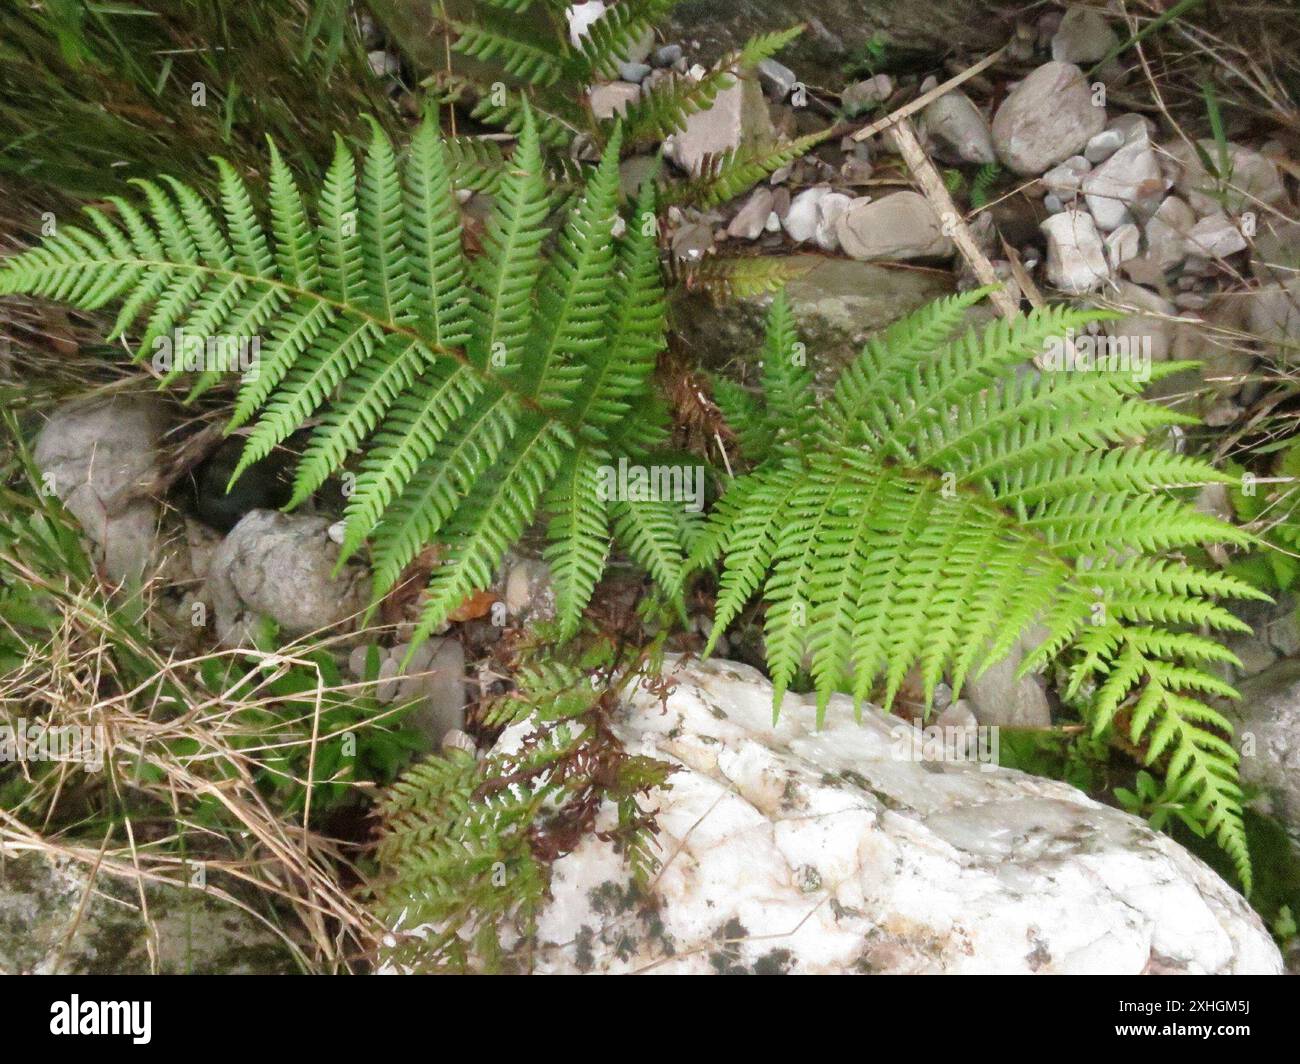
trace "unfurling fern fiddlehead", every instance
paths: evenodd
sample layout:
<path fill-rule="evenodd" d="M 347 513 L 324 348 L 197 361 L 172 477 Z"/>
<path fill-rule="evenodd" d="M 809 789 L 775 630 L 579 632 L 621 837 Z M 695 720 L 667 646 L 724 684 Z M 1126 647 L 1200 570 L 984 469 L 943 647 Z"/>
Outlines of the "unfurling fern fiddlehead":
<path fill-rule="evenodd" d="M 572 634 L 602 570 L 613 537 L 673 591 L 681 579 L 680 517 L 669 502 L 647 500 L 631 508 L 596 491 L 599 471 L 621 459 L 642 463 L 663 438 L 666 416 L 646 385 L 663 340 L 664 320 L 652 186 L 646 185 L 624 238 L 616 240 L 619 132 L 611 141 L 548 254 L 541 253 L 551 204 L 536 129 L 526 113 L 518 145 L 498 185 L 480 256 L 465 255 L 449 157 L 433 120 L 421 125 L 402 164 L 377 125 L 359 171 L 340 140 L 311 218 L 297 183 L 272 146 L 268 229 L 234 168 L 220 162 L 221 219 L 179 181 L 141 182 L 148 211 L 114 198 L 115 217 L 92 207 L 89 227 L 62 226 L 52 239 L 0 265 L 0 294 L 25 291 L 91 309 L 122 302 L 112 334 L 122 337 L 147 312 L 137 358 L 179 328 L 193 342 L 225 337 L 267 337 L 239 392 L 230 430 L 253 419 L 236 477 L 315 416 L 317 423 L 298 465 L 292 505 L 300 503 L 361 452 L 348 502 L 341 562 L 370 541 L 377 602 L 428 542 L 443 543 L 415 640 L 436 629 L 467 595 L 488 585 L 499 560 L 541 511 L 547 514 L 560 626 Z M 192 395 L 211 387 L 223 369 L 209 366 L 195 380 Z"/>
<path fill-rule="evenodd" d="M 1253 537 L 1170 496 L 1168 488 L 1234 479 L 1201 460 L 1133 442 L 1187 419 L 1138 398 L 1145 380 L 1121 371 L 1016 373 L 1026 360 L 1100 316 L 1093 312 L 1046 309 L 949 340 L 976 292 L 936 302 L 871 341 L 814 414 L 810 380 L 785 302 L 778 298 L 770 316 L 761 398 L 725 384 L 716 396 L 754 469 L 732 480 L 691 553 L 693 567 L 722 562 L 711 647 L 754 593 L 766 603 L 765 643 L 777 704 L 801 667 L 809 667 L 821 713 L 835 690 L 851 690 L 860 701 L 881 687 L 888 708 L 910 670 L 918 669 L 928 699 L 946 674 L 956 696 L 969 675 L 1004 656 L 1035 621 L 1045 633 L 1024 663 L 1027 671 L 1063 653 L 1071 671 L 1068 698 L 1086 693 L 1094 730 L 1123 729 L 1151 763 L 1163 762 L 1168 786 L 1231 856 L 1247 889 L 1250 875 L 1230 723 L 1204 699 L 1236 693 L 1205 666 L 1236 661 L 1234 654 L 1198 630 L 1243 631 L 1249 628 L 1215 601 L 1218 597 L 1267 598 L 1241 579 L 1191 566 L 1167 553 L 1209 542 L 1248 543 Z M 1175 373 L 1188 363 L 1157 366 L 1152 378 Z"/>

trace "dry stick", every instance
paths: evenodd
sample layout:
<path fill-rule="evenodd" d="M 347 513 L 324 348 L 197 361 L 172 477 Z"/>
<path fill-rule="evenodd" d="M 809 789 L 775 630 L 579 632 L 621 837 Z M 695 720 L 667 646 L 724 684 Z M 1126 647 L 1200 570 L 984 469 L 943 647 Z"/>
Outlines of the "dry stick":
<path fill-rule="evenodd" d="M 1022 293 L 1033 308 L 1041 308 L 1045 306 L 1046 302 L 1032 277 L 1025 268 L 1017 251 L 1007 241 L 1004 236 L 1000 238 L 1004 256 L 1010 265 L 1012 277 L 1020 287 Z"/>
<path fill-rule="evenodd" d="M 948 234 L 971 267 L 982 285 L 994 287 L 989 298 L 1001 315 L 1009 320 L 1019 313 L 1019 303 L 1004 288 L 988 258 L 979 247 L 953 201 L 937 170 L 920 145 L 910 121 L 905 116 L 896 120 L 891 132 L 899 151 L 939 218 L 943 220 Z"/>
<path fill-rule="evenodd" d="M 1006 50 L 1006 45 L 977 63 L 925 93 L 881 119 L 876 121 L 852 134 L 854 140 L 861 141 L 909 117 L 933 101 L 986 69 L 1000 58 Z"/>

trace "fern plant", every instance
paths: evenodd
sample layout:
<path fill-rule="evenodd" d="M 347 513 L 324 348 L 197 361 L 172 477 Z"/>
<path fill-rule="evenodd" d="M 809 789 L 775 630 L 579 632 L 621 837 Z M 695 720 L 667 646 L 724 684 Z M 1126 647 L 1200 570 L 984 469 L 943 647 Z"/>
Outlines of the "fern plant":
<path fill-rule="evenodd" d="M 542 510 L 546 515 L 561 629 L 572 634 L 602 570 L 612 535 L 668 589 L 680 585 L 682 514 L 669 501 L 629 504 L 598 491 L 602 466 L 649 463 L 664 434 L 665 412 L 646 387 L 665 331 L 652 188 L 648 183 L 622 238 L 616 239 L 619 131 L 547 251 L 549 202 L 537 130 L 527 110 L 518 144 L 497 190 L 479 256 L 466 256 L 450 161 L 432 119 L 420 126 L 402 163 L 377 125 L 360 168 L 340 141 L 311 217 L 301 191 L 273 145 L 270 159 L 268 229 L 235 169 L 220 162 L 221 219 L 180 181 L 140 182 L 148 212 L 115 198 L 116 219 L 92 207 L 89 227 L 61 226 L 56 236 L 0 265 L 0 294 L 23 291 L 90 309 L 121 302 L 113 336 L 122 336 L 147 313 L 136 357 L 179 327 L 190 338 L 266 335 L 255 369 L 243 379 L 228 431 L 253 420 L 235 477 L 313 418 L 316 426 L 299 461 L 291 506 L 302 503 L 334 473 L 345 473 L 346 529 L 339 565 L 370 541 L 377 602 L 427 543 L 443 547 L 414 642 L 436 629 L 466 596 L 489 585 L 497 562 Z M 208 367 L 193 381 L 192 396 L 214 385 L 222 370 Z"/>
<path fill-rule="evenodd" d="M 995 162 L 985 164 L 979 167 L 972 180 L 969 199 L 971 207 L 978 210 L 986 206 L 990 199 L 991 191 L 1001 175 L 1001 166 Z"/>
<path fill-rule="evenodd" d="M 617 845 L 638 884 L 644 886 L 658 867 L 653 817 L 640 807 L 641 797 L 664 785 L 673 769 L 668 763 L 627 753 L 608 727 L 608 715 L 625 683 L 641 680 L 644 669 L 613 670 L 615 648 L 605 641 L 568 661 L 547 660 L 520 671 L 517 689 L 488 710 L 488 726 L 520 725 L 483 760 L 458 749 L 417 764 L 390 788 L 382 805 L 383 833 L 377 851 L 380 873 L 376 889 L 378 913 L 391 930 L 380 961 L 400 971 L 443 972 L 526 970 L 535 918 L 549 889 L 551 863 L 596 829 L 596 816 L 603 802 L 613 803 L 617 822 L 601 834 Z M 607 686 L 591 682 L 597 673 L 613 677 Z"/>
<path fill-rule="evenodd" d="M 588 89 L 598 81 L 617 76 L 620 59 L 671 10 L 677 0 L 625 0 L 609 6 L 574 45 L 570 39 L 566 11 L 570 5 L 559 0 L 479 0 L 463 16 L 446 18 L 454 51 L 487 64 L 503 79 L 493 83 L 449 71 L 432 73 L 427 82 L 447 99 L 475 96 L 472 118 L 515 134 L 521 130 L 526 110 L 534 116 L 543 145 L 566 152 L 584 142 L 602 151 L 618 127 L 627 148 L 646 148 L 685 128 L 688 117 L 711 106 L 717 96 L 793 40 L 804 27 L 756 35 L 697 77 L 666 71 L 655 84 L 643 84 L 641 98 L 628 106 L 623 121 L 595 116 L 590 106 Z M 698 176 L 672 190 L 671 203 L 711 206 L 734 197 L 823 141 L 830 131 L 772 145 L 761 145 L 707 159 Z"/>
<path fill-rule="evenodd" d="M 1026 672 L 1062 654 L 1069 665 L 1069 698 L 1087 694 L 1092 727 L 1099 734 L 1122 728 L 1151 764 L 1163 765 L 1168 788 L 1231 855 L 1248 890 L 1250 875 L 1230 724 L 1207 700 L 1236 693 L 1205 666 L 1236 657 L 1202 632 L 1249 630 L 1215 599 L 1266 597 L 1239 578 L 1187 566 L 1174 552 L 1207 542 L 1250 543 L 1250 534 L 1198 512 L 1168 493 L 1170 487 L 1233 479 L 1202 460 L 1134 442 L 1187 418 L 1137 398 L 1145 383 L 1115 372 L 1016 374 L 1015 368 L 1099 315 L 1054 307 L 950 339 L 963 313 L 983 291 L 943 299 L 888 329 L 840 376 L 828 401 L 817 402 L 784 299 L 773 303 L 765 348 L 761 397 L 724 385 L 717 397 L 753 469 L 733 479 L 692 551 L 691 568 L 722 562 L 710 649 L 755 593 L 763 594 L 766 653 L 778 711 L 784 692 L 806 665 L 822 714 L 833 691 L 848 689 L 859 703 L 878 689 L 889 708 L 910 670 L 919 670 L 927 701 L 946 673 L 956 696 L 969 675 L 1006 655 L 1032 622 L 1045 633 L 1023 664 Z M 1155 374 L 1177 373 L 1186 364 L 1166 363 Z"/>
<path fill-rule="evenodd" d="M 1300 444 L 1290 443 L 1272 461 L 1271 476 L 1261 478 L 1235 463 L 1227 462 L 1227 468 L 1241 476 L 1240 482 L 1228 493 L 1233 511 L 1240 522 L 1259 536 L 1261 549 L 1232 561 L 1230 571 L 1269 593 L 1293 590 L 1300 575 L 1300 502 L 1294 485 L 1300 474 Z M 1268 448 L 1264 447 L 1254 450 L 1254 456 L 1261 456 Z"/>

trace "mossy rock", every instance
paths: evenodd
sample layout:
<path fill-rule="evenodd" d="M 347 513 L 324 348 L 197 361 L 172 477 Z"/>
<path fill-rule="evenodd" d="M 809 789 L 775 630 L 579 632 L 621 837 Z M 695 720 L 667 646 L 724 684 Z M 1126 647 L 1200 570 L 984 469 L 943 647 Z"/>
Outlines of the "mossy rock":
<path fill-rule="evenodd" d="M 203 890 L 147 885 L 148 919 L 144 917 L 135 885 L 102 873 L 90 885 L 86 866 L 68 858 L 29 853 L 16 857 L 0 856 L 0 974 L 287 974 L 300 970 L 286 945 L 251 915 Z"/>

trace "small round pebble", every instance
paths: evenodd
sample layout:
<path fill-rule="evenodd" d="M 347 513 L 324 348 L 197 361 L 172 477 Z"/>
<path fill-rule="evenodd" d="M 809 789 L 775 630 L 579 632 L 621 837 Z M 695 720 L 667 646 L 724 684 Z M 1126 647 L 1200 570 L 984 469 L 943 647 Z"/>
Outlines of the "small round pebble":
<path fill-rule="evenodd" d="M 618 65 L 618 72 L 621 80 L 632 83 L 639 84 L 651 73 L 651 68 L 648 64 L 636 62 L 623 62 Z"/>
<path fill-rule="evenodd" d="M 669 44 L 661 47 L 654 52 L 651 61 L 654 67 L 663 68 L 671 67 L 683 58 L 683 48 L 678 44 Z"/>

